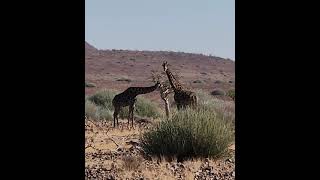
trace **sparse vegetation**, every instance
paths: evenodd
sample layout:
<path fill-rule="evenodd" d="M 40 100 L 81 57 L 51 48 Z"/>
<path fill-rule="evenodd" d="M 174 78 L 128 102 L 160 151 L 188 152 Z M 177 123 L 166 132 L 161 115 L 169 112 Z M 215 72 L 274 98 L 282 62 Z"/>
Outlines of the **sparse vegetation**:
<path fill-rule="evenodd" d="M 91 119 L 99 120 L 103 119 L 108 120 L 112 120 L 113 118 L 113 114 L 114 108 L 112 104 L 112 101 L 114 97 L 118 92 L 111 90 L 104 90 L 97 92 L 97 93 L 86 98 L 86 106 L 85 110 L 86 116 L 93 118 Z M 142 97 L 138 97 L 136 103 L 135 114 L 142 117 L 148 117 L 157 118 L 161 116 L 161 112 L 155 103 L 154 103 L 149 100 Z M 122 108 L 122 110 L 119 115 L 120 118 L 127 118 L 128 116 L 128 107 L 124 108 Z"/>

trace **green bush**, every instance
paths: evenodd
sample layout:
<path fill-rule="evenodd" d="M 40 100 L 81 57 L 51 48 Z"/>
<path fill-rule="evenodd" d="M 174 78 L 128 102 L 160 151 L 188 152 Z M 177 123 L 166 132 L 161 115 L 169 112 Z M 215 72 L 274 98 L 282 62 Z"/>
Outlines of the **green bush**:
<path fill-rule="evenodd" d="M 113 118 L 113 114 L 114 108 L 112 104 L 112 101 L 114 97 L 118 94 L 118 92 L 111 90 L 102 90 L 88 97 L 87 96 L 87 100 L 91 102 L 99 108 L 95 111 L 99 111 L 95 114 L 98 114 L 94 117 L 99 119 L 103 118 L 108 120 L 112 120 Z M 137 115 L 143 117 L 148 117 L 157 118 L 161 116 L 160 110 L 159 109 L 156 104 L 147 99 L 138 96 L 137 101 L 135 105 L 135 115 Z M 119 118 L 124 119 L 128 118 L 129 110 L 128 106 L 124 108 L 123 107 L 121 111 L 119 114 Z"/>
<path fill-rule="evenodd" d="M 230 123 L 222 119 L 212 110 L 200 108 L 194 109 L 187 108 L 187 109 L 176 112 L 173 116 L 171 120 L 165 120 L 161 122 L 153 129 L 143 134 L 141 138 L 142 146 L 146 152 L 152 155 L 172 157 L 182 158 L 195 157 L 216 157 L 222 154 L 227 148 L 229 144 L 233 139 L 233 135 Z"/>

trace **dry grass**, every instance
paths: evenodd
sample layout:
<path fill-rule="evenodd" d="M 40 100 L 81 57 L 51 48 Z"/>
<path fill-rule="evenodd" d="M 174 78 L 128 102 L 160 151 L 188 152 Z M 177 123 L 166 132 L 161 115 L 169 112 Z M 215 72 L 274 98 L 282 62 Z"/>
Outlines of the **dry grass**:
<path fill-rule="evenodd" d="M 123 160 L 122 165 L 123 169 L 131 171 L 132 170 L 137 170 L 139 168 L 141 161 L 142 163 L 142 158 L 140 157 L 136 157 L 128 155 L 123 157 L 122 158 L 122 162 Z"/>

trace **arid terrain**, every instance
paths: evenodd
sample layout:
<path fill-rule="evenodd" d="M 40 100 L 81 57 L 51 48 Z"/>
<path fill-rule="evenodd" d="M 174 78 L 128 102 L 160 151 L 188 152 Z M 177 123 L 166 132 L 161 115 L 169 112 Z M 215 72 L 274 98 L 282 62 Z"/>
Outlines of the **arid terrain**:
<path fill-rule="evenodd" d="M 144 153 L 140 145 L 139 138 L 141 134 L 154 126 L 161 119 L 155 119 L 151 120 L 135 116 L 134 129 L 127 129 L 127 120 L 120 119 L 120 126 L 116 128 L 111 127 L 113 122 L 109 121 L 95 121 L 90 118 L 86 119 L 86 127 L 85 134 L 86 138 L 85 167 L 85 175 L 86 179 L 157 179 L 217 179 L 224 180 L 235 179 L 235 171 L 234 144 L 231 144 L 226 155 L 217 159 L 192 159 L 181 162 L 165 160 L 161 161 Z M 196 90 L 200 89 L 209 94 L 215 90 L 220 90 L 226 92 L 234 88 L 235 72 L 234 61 L 213 56 L 208 56 L 204 55 L 179 52 L 155 51 L 108 50 L 99 50 L 86 42 L 85 47 L 85 75 L 86 83 L 92 83 L 94 87 L 86 87 L 85 90 L 86 95 L 91 95 L 103 89 L 111 89 L 119 91 L 123 91 L 130 86 L 149 86 L 154 85 L 152 78 L 152 73 L 163 74 L 163 70 L 161 65 L 163 61 L 168 61 L 170 70 L 179 76 L 179 80 L 185 89 Z M 153 92 L 142 96 L 155 102 L 162 108 L 163 102 L 160 97 L 159 92 Z M 233 100 L 226 96 L 218 96 L 218 98 L 231 104 Z"/>
<path fill-rule="evenodd" d="M 123 121 L 117 129 L 113 129 L 111 122 L 102 123 L 96 122 L 88 120 L 90 121 L 86 121 L 86 148 L 85 159 L 86 163 L 85 168 L 85 173 L 86 179 L 155 179 L 161 180 L 188 179 L 209 179 L 232 180 L 235 178 L 235 173 L 234 144 L 229 147 L 229 153 L 225 156 L 216 160 L 206 159 L 195 159 L 182 162 L 177 162 L 176 160 L 168 161 L 164 160 L 160 161 L 156 158 L 150 157 L 145 155 L 139 144 L 139 137 L 143 131 L 152 126 L 152 122 L 139 121 L 135 123 L 135 129 L 127 130 L 127 123 Z"/>

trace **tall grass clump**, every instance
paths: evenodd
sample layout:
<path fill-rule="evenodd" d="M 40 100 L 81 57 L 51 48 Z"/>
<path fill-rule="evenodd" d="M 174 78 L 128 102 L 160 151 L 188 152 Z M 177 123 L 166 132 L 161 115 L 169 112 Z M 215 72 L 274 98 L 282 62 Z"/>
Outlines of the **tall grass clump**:
<path fill-rule="evenodd" d="M 85 116 L 92 119 L 99 119 L 98 111 L 98 107 L 93 103 L 87 100 L 85 102 Z"/>
<path fill-rule="evenodd" d="M 88 97 L 88 101 L 89 100 L 98 106 L 101 106 L 111 110 L 113 110 L 113 108 L 112 101 L 115 95 L 118 94 L 116 91 L 112 90 L 102 90 Z"/>
<path fill-rule="evenodd" d="M 176 112 L 170 120 L 165 120 L 161 122 L 153 129 L 143 134 L 141 138 L 142 146 L 146 152 L 152 155 L 172 157 L 182 158 L 197 157 L 216 157 L 224 153 L 234 136 L 231 127 L 231 123 L 223 120 L 212 110 L 199 108 L 195 109 L 186 108 L 187 109 Z"/>
<path fill-rule="evenodd" d="M 196 93 L 198 100 L 198 108 L 210 110 L 215 112 L 217 116 L 224 121 L 231 122 L 234 124 L 235 118 L 235 104 L 232 102 L 219 99 L 213 96 L 208 93 L 201 90 L 198 90 L 194 93 Z"/>
<path fill-rule="evenodd" d="M 95 104 L 92 102 L 88 100 L 86 100 L 85 105 L 85 115 L 89 118 L 95 120 L 112 120 L 113 118 L 113 112 L 110 110 L 106 108 L 100 107 Z"/>
<path fill-rule="evenodd" d="M 161 114 L 158 106 L 153 102 L 148 99 L 142 97 L 138 97 L 137 100 L 135 107 L 135 108 L 137 115 L 141 116 L 142 117 L 148 117 L 157 118 L 161 116 Z"/>

